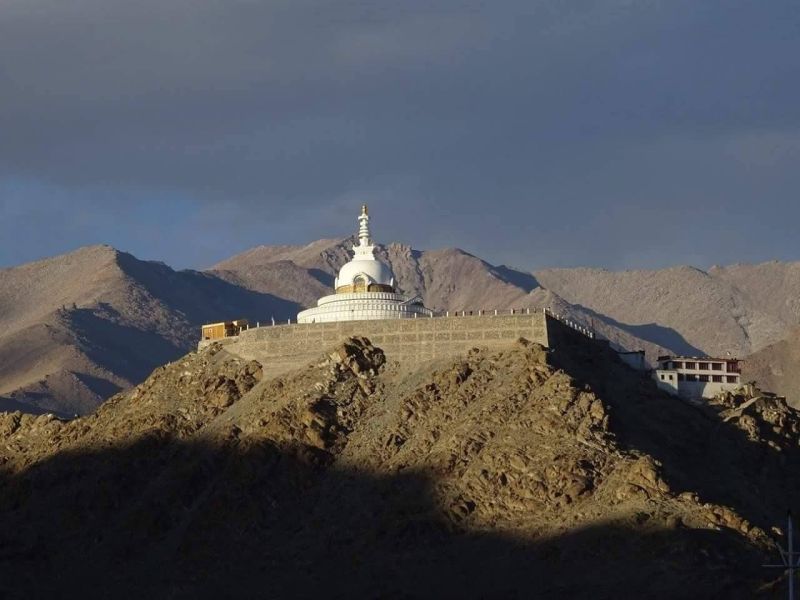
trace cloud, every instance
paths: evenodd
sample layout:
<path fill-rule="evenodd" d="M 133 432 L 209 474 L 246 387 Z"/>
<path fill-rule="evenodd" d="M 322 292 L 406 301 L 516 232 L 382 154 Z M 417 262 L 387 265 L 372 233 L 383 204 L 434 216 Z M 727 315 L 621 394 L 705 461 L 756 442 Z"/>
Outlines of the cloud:
<path fill-rule="evenodd" d="M 790 2 L 6 0 L 0 9 L 0 181 L 23 182 L 29 203 L 71 203 L 72 214 L 91 210 L 112 214 L 127 206 L 143 206 L 129 227 L 146 227 L 137 233 L 118 234 L 124 242 L 146 234 L 147 217 L 157 210 L 184 215 L 174 227 L 209 227 L 210 215 L 247 213 L 252 227 L 233 226 L 196 263 L 224 256 L 225 249 L 253 241 L 304 241 L 349 231 L 352 219 L 343 207 L 364 198 L 375 203 L 390 223 L 385 232 L 392 237 L 425 245 L 460 244 L 492 258 L 522 264 L 629 263 L 634 231 L 674 218 L 658 203 L 668 200 L 676 211 L 702 200 L 704 206 L 723 212 L 730 203 L 746 204 L 754 192 L 776 212 L 790 208 L 785 190 L 763 178 L 766 169 L 779 182 L 792 182 L 797 154 L 784 152 L 778 166 L 764 162 L 770 150 L 754 142 L 800 130 L 799 62 L 795 6 Z M 550 250 L 577 228 L 601 238 L 582 249 Z M 187 250 L 159 245 L 172 258 L 193 265 Z M 679 261 L 681 238 L 663 243 Z M 719 263 L 718 245 L 699 252 Z M 87 237 L 78 227 L 65 246 Z M 750 165 L 747 177 L 735 170 L 743 159 Z M 629 208 L 638 202 L 650 208 L 649 214 Z M 683 222 L 699 238 L 700 225 Z"/>

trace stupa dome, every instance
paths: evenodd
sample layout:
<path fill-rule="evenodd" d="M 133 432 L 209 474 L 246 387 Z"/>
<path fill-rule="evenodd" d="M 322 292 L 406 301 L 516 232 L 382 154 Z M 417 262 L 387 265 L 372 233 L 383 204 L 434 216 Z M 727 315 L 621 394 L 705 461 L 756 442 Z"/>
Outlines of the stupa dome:
<path fill-rule="evenodd" d="M 359 223 L 358 243 L 353 247 L 354 257 L 342 267 L 335 282 L 335 293 L 318 299 L 317 306 L 301 311 L 298 315 L 298 323 L 317 323 L 385 319 L 406 319 L 433 316 L 433 312 L 425 307 L 419 297 L 408 297 L 396 292 L 394 277 L 391 268 L 376 257 L 369 229 L 369 215 L 365 204 L 358 219 Z"/>
<path fill-rule="evenodd" d="M 344 288 L 348 288 L 346 292 L 371 291 L 394 291 L 394 277 L 390 268 L 382 262 L 374 258 L 370 259 L 355 258 L 343 266 L 336 281 L 336 289 L 337 293 L 345 292 Z M 377 285 L 382 289 L 371 289 Z"/>
<path fill-rule="evenodd" d="M 359 219 L 359 243 L 353 247 L 354 253 L 354 258 L 342 267 L 335 282 L 336 293 L 381 292 L 394 292 L 394 276 L 390 268 L 376 257 L 369 230 L 369 217 L 366 205 L 364 205 Z"/>

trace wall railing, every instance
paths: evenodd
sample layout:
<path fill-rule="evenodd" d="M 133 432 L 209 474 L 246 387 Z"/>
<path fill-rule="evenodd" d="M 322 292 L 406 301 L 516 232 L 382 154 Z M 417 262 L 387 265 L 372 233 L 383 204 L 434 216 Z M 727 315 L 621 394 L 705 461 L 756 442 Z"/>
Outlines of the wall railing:
<path fill-rule="evenodd" d="M 543 308 L 497 309 L 460 310 L 456 311 L 440 311 L 432 312 L 429 317 L 415 314 L 409 319 L 428 319 L 471 317 L 518 316 L 535 314 L 541 312 L 553 319 L 593 340 L 598 338 L 598 334 L 592 329 L 577 321 L 555 312 L 547 306 Z M 241 330 L 245 331 L 256 328 L 289 326 L 298 324 L 289 318 L 284 322 L 271 317 L 268 321 L 263 322 L 257 321 L 255 326 L 250 325 Z M 402 318 L 398 312 L 398 319 Z M 312 326 L 312 323 L 305 323 Z M 316 324 L 321 325 L 322 322 Z"/>

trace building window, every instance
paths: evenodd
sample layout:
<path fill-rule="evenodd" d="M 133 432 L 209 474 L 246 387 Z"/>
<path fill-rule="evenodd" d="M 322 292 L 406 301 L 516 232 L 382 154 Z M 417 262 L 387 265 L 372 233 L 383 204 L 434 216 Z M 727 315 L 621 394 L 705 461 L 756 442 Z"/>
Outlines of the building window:
<path fill-rule="evenodd" d="M 679 369 L 683 368 L 683 363 L 681 362 L 673 362 L 672 365 L 674 369 Z"/>
<path fill-rule="evenodd" d="M 666 375 L 662 374 L 661 373 L 660 378 L 663 382 L 665 380 L 665 376 Z"/>
<path fill-rule="evenodd" d="M 678 373 L 678 381 L 685 381 L 685 375 L 681 373 Z"/>
<path fill-rule="evenodd" d="M 674 380 L 674 376 L 673 375 L 669 375 L 669 380 L 672 381 Z"/>
<path fill-rule="evenodd" d="M 699 381 L 702 382 L 709 382 L 709 376 L 707 375 L 700 375 L 699 377 Z"/>
<path fill-rule="evenodd" d="M 688 369 L 695 369 L 696 367 L 696 363 L 692 362 L 686 362 L 685 364 L 685 368 Z"/>
<path fill-rule="evenodd" d="M 727 376 L 727 383 L 738 383 L 738 378 L 735 376 Z"/>
<path fill-rule="evenodd" d="M 712 363 L 711 367 L 713 371 L 714 370 L 720 371 L 723 370 L 722 367 L 722 363 Z"/>
<path fill-rule="evenodd" d="M 713 382 L 718 383 L 722 383 L 723 381 L 723 377 L 720 375 L 713 375 L 712 378 Z"/>
<path fill-rule="evenodd" d="M 709 368 L 709 363 L 701 362 L 702 363 L 698 363 L 698 369 L 701 370 L 708 370 Z"/>

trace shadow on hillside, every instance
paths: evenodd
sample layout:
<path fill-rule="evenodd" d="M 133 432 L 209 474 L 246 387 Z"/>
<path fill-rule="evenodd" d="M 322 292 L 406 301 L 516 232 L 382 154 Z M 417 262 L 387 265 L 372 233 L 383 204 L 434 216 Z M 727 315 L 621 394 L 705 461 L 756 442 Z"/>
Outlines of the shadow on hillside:
<path fill-rule="evenodd" d="M 86 373 L 73 373 L 77 379 L 93 393 L 102 398 L 106 399 L 122 391 L 122 387 L 108 380 L 93 376 Z"/>
<path fill-rule="evenodd" d="M 705 356 L 704 351 L 692 345 L 678 332 L 674 329 L 653 323 L 638 325 L 633 325 L 621 322 L 601 313 L 595 311 L 582 305 L 574 305 L 597 319 L 622 330 L 638 338 L 661 346 L 670 350 L 678 355 L 691 356 Z"/>
<path fill-rule="evenodd" d="M 242 447 L 233 435 L 224 445 L 189 444 L 156 436 L 139 440 L 131 446 L 55 456 L 17 476 L 0 475 L 0 597 L 12 599 L 33 597 L 128 598 L 523 598 L 753 598 L 747 583 L 765 577 L 759 566 L 764 558 L 726 531 L 644 528 L 634 529 L 613 523 L 566 531 L 554 538 L 527 541 L 499 533 L 470 531 L 453 520 L 451 510 L 438 503 L 435 479 L 419 472 L 383 476 L 333 468 L 324 452 L 303 446 L 281 449 L 267 443 Z"/>
<path fill-rule="evenodd" d="M 308 268 L 308 273 L 318 281 L 327 287 L 332 289 L 334 286 L 335 276 L 320 269 L 316 268 Z"/>
<path fill-rule="evenodd" d="M 61 418 L 71 418 L 75 416 L 75 412 L 70 410 L 62 410 L 57 407 L 53 406 L 52 399 L 46 379 L 42 383 L 34 384 L 35 389 L 28 388 L 15 391 L 13 397 L 9 399 L 0 398 L 0 411 L 5 412 L 13 412 L 18 411 L 34 415 L 40 415 L 49 413 L 54 414 Z"/>
<path fill-rule="evenodd" d="M 491 269 L 504 281 L 523 289 L 527 294 L 541 286 L 538 281 L 532 274 L 513 269 L 504 265 L 494 267 Z"/>
<path fill-rule="evenodd" d="M 0 396 L 0 412 L 14 412 L 18 411 L 37 415 L 44 414 L 50 411 L 32 404 L 20 401 L 13 398 Z"/>
<path fill-rule="evenodd" d="M 277 320 L 294 319 L 301 308 L 299 304 L 278 297 L 271 294 L 252 291 L 230 283 L 212 274 L 190 270 L 176 271 L 160 263 L 140 261 L 131 255 L 120 252 L 118 259 L 119 266 L 126 273 L 146 288 L 151 295 L 165 303 L 171 308 L 184 314 L 190 322 L 197 323 L 212 322 L 242 318 L 247 318 L 254 322 L 259 321 L 265 322 L 274 316 Z"/>
<path fill-rule="evenodd" d="M 615 353 L 599 342 L 590 343 L 584 337 L 568 328 L 555 324 L 550 327 L 555 349 L 552 355 L 553 364 L 571 375 L 580 386 L 587 386 L 610 407 L 610 418 L 619 443 L 629 451 L 649 454 L 663 465 L 663 477 L 675 494 L 684 491 L 697 492 L 701 500 L 733 508 L 747 520 L 768 532 L 772 526 L 782 527 L 786 509 L 800 506 L 800 449 L 797 445 L 780 451 L 769 446 L 768 442 L 779 442 L 779 437 L 766 422 L 761 425 L 759 434 L 764 441 L 751 442 L 744 431 L 723 419 L 709 405 L 693 406 L 661 391 L 647 374 L 634 372 L 620 361 Z"/>
<path fill-rule="evenodd" d="M 142 381 L 157 367 L 178 358 L 186 353 L 186 349 L 171 343 L 155 332 L 149 332 L 130 326 L 123 325 L 97 315 L 92 309 L 72 309 L 66 316 L 72 329 L 77 333 L 81 342 L 81 348 L 88 357 L 99 366 L 132 382 Z M 81 374 L 80 379 L 92 390 L 114 391 L 112 382 L 96 378 L 88 383 L 83 379 L 89 377 Z M 101 304 L 99 308 L 104 312 L 112 315 L 115 311 L 111 306 Z"/>

